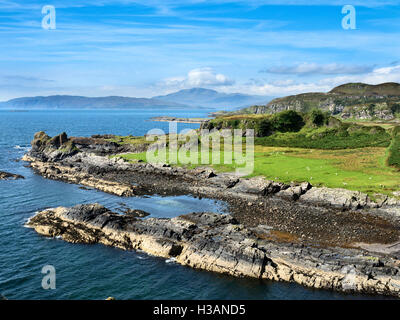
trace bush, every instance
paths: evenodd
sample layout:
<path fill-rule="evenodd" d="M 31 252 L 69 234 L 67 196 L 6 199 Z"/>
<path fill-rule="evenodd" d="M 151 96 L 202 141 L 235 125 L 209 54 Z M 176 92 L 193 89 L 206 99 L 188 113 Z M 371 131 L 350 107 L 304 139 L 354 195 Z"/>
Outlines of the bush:
<path fill-rule="evenodd" d="M 394 104 L 393 104 L 390 109 L 391 109 L 391 111 L 394 115 L 400 113 L 400 104 L 396 104 L 398 103 Z"/>
<path fill-rule="evenodd" d="M 264 137 L 270 135 L 272 131 L 272 125 L 269 119 L 265 118 L 266 119 L 262 119 L 259 124 L 258 135 L 256 136 Z"/>
<path fill-rule="evenodd" d="M 394 166 L 400 169 L 400 126 L 397 126 L 393 129 L 392 134 L 392 141 L 388 149 L 388 156 L 387 161 L 388 165 L 393 166 Z"/>
<path fill-rule="evenodd" d="M 377 129 L 358 126 L 358 128 L 344 124 L 338 128 L 326 128 L 322 127 L 317 129 L 305 128 L 298 132 L 276 133 L 270 136 L 262 138 L 256 138 L 255 143 L 259 145 L 267 146 L 286 147 L 325 149 L 353 149 L 367 147 L 389 147 L 391 138 L 389 134 L 382 128 Z"/>
<path fill-rule="evenodd" d="M 315 109 L 311 110 L 309 117 L 311 124 L 319 127 L 324 125 L 328 124 L 329 120 L 329 114 L 319 109 Z"/>
<path fill-rule="evenodd" d="M 293 110 L 287 110 L 274 115 L 272 118 L 272 128 L 277 131 L 282 132 L 295 132 L 300 130 L 305 124 L 302 116 L 297 112 Z"/>

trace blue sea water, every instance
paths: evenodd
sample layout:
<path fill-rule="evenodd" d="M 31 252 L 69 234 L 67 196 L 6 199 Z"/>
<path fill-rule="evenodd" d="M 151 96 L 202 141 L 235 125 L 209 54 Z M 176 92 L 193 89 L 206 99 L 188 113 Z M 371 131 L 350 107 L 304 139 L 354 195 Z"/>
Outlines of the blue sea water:
<path fill-rule="evenodd" d="M 43 111 L 20 112 L 0 111 L 0 170 L 25 175 L 25 180 L 0 181 L 0 293 L 10 299 L 104 299 L 110 296 L 120 299 L 372 299 L 383 298 L 360 295 L 345 295 L 329 291 L 307 289 L 295 284 L 237 278 L 196 270 L 138 252 L 126 251 L 101 245 L 71 244 L 58 239 L 52 239 L 41 236 L 24 226 L 28 218 L 34 215 L 36 211 L 55 206 L 70 206 L 82 203 L 98 202 L 114 210 L 123 203 L 130 207 L 145 210 L 155 217 L 170 217 L 195 211 L 227 212 L 224 203 L 208 199 L 197 199 L 189 196 L 165 197 L 122 198 L 93 190 L 81 190 L 79 186 L 45 179 L 35 174 L 21 162 L 16 161 L 28 150 L 34 133 L 43 130 L 52 136 L 64 131 L 73 136 L 89 136 L 93 134 L 108 133 L 123 135 L 142 135 L 156 127 L 168 132 L 168 123 L 149 121 L 151 117 L 162 115 L 185 117 L 205 117 L 208 110 L 192 111 L 185 110 L 83 111 Z M 53 265 L 56 270 L 56 290 L 46 290 L 42 288 L 42 268 L 46 265 Z M 198 124 L 178 124 L 178 129 L 198 128 Z"/>

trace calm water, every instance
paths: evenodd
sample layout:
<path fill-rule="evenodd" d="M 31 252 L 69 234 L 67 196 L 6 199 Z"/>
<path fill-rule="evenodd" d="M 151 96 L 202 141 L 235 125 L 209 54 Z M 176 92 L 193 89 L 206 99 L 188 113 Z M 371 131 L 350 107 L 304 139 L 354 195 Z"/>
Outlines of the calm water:
<path fill-rule="evenodd" d="M 122 198 L 92 190 L 81 190 L 78 186 L 44 179 L 36 175 L 21 162 L 16 162 L 26 151 L 35 132 L 42 130 L 53 136 L 65 130 L 69 135 L 89 136 L 96 133 L 110 133 L 122 135 L 144 135 L 149 129 L 158 128 L 168 131 L 168 123 L 147 121 L 150 117 L 162 115 L 197 117 L 205 116 L 207 111 L 53 111 L 15 112 L 0 111 L 0 170 L 21 174 L 27 179 L 15 181 L 0 181 L 0 293 L 11 299 L 103 299 L 111 295 L 119 299 L 337 299 L 372 298 L 365 296 L 343 295 L 327 291 L 305 289 L 297 285 L 236 278 L 195 270 L 140 253 L 124 251 L 100 245 L 83 245 L 66 243 L 61 240 L 45 238 L 36 234 L 33 230 L 24 227 L 24 223 L 37 211 L 45 208 L 57 206 L 71 206 L 76 204 L 98 202 L 110 208 L 118 208 L 121 202 L 135 208 L 144 210 L 156 217 L 170 217 L 195 211 L 209 211 L 222 212 L 226 210 L 224 204 L 206 199 L 201 200 L 186 196 L 171 197 Z M 41 286 L 42 277 L 41 268 L 48 263 L 56 268 L 56 290 L 44 290 Z M 198 128 L 197 124 L 178 124 L 178 130 L 189 128 Z"/>

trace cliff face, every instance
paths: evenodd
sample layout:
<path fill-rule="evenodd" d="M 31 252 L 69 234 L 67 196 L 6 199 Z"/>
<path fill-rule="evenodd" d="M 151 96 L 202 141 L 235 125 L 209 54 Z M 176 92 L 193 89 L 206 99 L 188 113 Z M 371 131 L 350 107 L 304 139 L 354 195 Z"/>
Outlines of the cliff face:
<path fill-rule="evenodd" d="M 326 93 L 307 93 L 279 98 L 273 100 L 266 105 L 255 106 L 241 110 L 240 112 L 260 114 L 267 114 L 276 113 L 287 110 L 293 110 L 306 112 L 314 108 L 322 109 L 329 112 L 334 115 L 338 115 L 344 118 L 369 119 L 375 119 L 390 120 L 395 118 L 400 112 L 400 84 L 394 83 L 386 83 L 378 85 L 370 85 L 359 83 L 351 83 L 337 87 Z"/>
<path fill-rule="evenodd" d="M 333 289 L 341 291 L 377 293 L 400 296 L 400 277 L 398 271 L 398 260 L 381 256 L 372 256 L 353 249 L 329 249 L 306 247 L 297 244 L 277 243 L 263 239 L 267 238 L 269 231 L 261 226 L 254 228 L 247 228 L 228 215 L 221 215 L 213 213 L 192 213 L 171 219 L 160 219 L 152 218 L 143 220 L 127 215 L 119 215 L 98 204 L 90 204 L 67 208 L 61 207 L 42 211 L 28 221 L 28 225 L 42 235 L 61 238 L 66 241 L 77 243 L 99 243 L 127 250 L 142 250 L 152 255 L 167 258 L 173 258 L 177 263 L 195 268 L 241 277 L 245 276 L 254 278 L 296 282 L 309 287 Z"/>

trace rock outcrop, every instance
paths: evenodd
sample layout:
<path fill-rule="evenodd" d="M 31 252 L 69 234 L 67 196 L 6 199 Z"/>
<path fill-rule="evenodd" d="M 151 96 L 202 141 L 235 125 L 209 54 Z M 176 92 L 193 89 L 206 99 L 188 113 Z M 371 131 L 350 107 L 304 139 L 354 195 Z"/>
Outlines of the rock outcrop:
<path fill-rule="evenodd" d="M 91 153 L 97 155 L 105 156 L 119 153 L 130 152 L 139 152 L 146 151 L 149 143 L 138 144 L 134 145 L 128 144 L 120 144 L 112 140 L 118 140 L 116 136 L 112 135 L 94 135 L 91 137 L 68 137 L 66 133 L 64 132 L 54 137 L 49 137 L 45 132 L 42 131 L 35 133 L 34 138 L 31 142 L 32 148 L 28 156 L 44 161 L 60 161 L 81 152 Z"/>
<path fill-rule="evenodd" d="M 66 165 L 56 162 L 49 162 L 38 160 L 33 160 L 30 156 L 25 156 L 22 160 L 30 161 L 30 165 L 35 172 L 46 178 L 54 180 L 61 180 L 70 183 L 79 184 L 85 186 L 94 188 L 104 192 L 114 194 L 118 196 L 135 196 L 135 186 L 128 184 L 103 179 L 92 174 L 96 170 L 102 170 L 90 167 L 85 171 L 80 167 L 75 167 L 70 165 Z"/>
<path fill-rule="evenodd" d="M 254 229 L 245 227 L 229 215 L 222 215 L 205 212 L 188 214 L 171 219 L 150 218 L 143 220 L 127 215 L 119 215 L 98 204 L 90 204 L 67 208 L 61 207 L 42 211 L 29 220 L 27 225 L 33 228 L 40 234 L 53 237 L 60 237 L 64 240 L 75 243 L 99 243 L 127 250 L 142 250 L 152 255 L 167 258 L 173 258 L 177 263 L 199 269 L 228 274 L 234 276 L 295 282 L 309 287 L 331 289 L 348 292 L 373 293 L 400 296 L 400 277 L 399 270 L 400 260 L 387 256 L 376 254 L 372 255 L 366 251 L 354 249 L 304 247 L 304 245 L 289 243 L 279 243 L 268 240 L 268 228 L 261 231 L 260 227 Z"/>
<path fill-rule="evenodd" d="M 0 180 L 12 180 L 23 179 L 25 178 L 21 175 L 11 173 L 7 172 L 4 172 L 0 171 Z"/>

